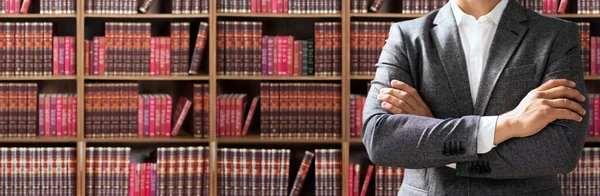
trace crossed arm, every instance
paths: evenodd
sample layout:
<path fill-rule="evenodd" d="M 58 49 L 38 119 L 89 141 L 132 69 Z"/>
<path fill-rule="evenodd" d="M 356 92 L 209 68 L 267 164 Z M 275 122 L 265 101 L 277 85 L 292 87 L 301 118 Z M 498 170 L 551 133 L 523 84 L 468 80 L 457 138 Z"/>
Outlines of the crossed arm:
<path fill-rule="evenodd" d="M 466 145 L 475 144 L 480 116 L 466 116 L 454 119 L 435 119 L 426 104 L 412 87 L 412 78 L 406 57 L 399 27 L 392 27 L 389 38 L 377 65 L 377 72 L 368 96 L 364 114 L 363 140 L 372 161 L 378 165 L 412 168 L 425 168 L 441 166 L 451 163 L 457 163 L 457 175 L 461 176 L 503 179 L 524 178 L 570 172 L 576 165 L 584 143 L 587 124 L 585 89 L 579 53 L 578 35 L 576 26 L 568 23 L 558 35 L 562 43 L 554 43 L 548 62 L 541 86 L 531 91 L 515 109 L 499 116 L 494 137 L 494 144 L 499 145 L 486 154 L 476 155 L 476 145 Z M 446 143 L 464 142 L 465 153 L 457 156 L 446 156 L 441 153 Z M 488 173 L 469 173 L 468 162 L 478 160 L 488 162 L 492 170 Z"/>

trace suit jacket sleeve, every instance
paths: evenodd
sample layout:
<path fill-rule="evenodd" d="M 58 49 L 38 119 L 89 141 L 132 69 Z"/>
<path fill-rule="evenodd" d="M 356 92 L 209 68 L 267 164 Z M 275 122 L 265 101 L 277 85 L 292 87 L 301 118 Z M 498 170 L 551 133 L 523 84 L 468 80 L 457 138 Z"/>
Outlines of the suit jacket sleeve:
<path fill-rule="evenodd" d="M 558 120 L 551 123 L 537 134 L 526 138 L 513 138 L 500 144 L 489 152 L 480 156 L 478 161 L 457 163 L 457 175 L 470 177 L 493 178 L 499 179 L 526 178 L 537 176 L 554 175 L 561 173 L 567 173 L 573 170 L 577 165 L 585 140 L 587 129 L 589 114 L 586 114 L 582 123 L 568 120 Z M 549 55 L 542 83 L 552 79 L 567 79 L 576 82 L 576 88 L 587 98 L 587 94 L 583 76 L 578 27 L 573 23 L 566 23 L 556 37 Z M 473 171 L 473 166 L 485 167 L 489 171 L 481 172 Z M 590 111 L 587 99 L 582 105 L 586 111 Z"/>
<path fill-rule="evenodd" d="M 365 105 L 363 115 L 363 141 L 371 161 L 375 164 L 383 166 L 399 167 L 415 169 L 442 166 L 451 163 L 470 161 L 477 159 L 477 148 L 476 144 L 479 116 L 466 116 L 455 119 L 440 119 L 401 114 L 393 115 L 381 107 L 381 102 L 376 98 L 382 88 L 391 88 L 390 82 L 395 79 L 414 86 L 412 78 L 402 33 L 399 24 L 393 24 L 376 68 L 376 77 L 371 83 L 371 87 Z"/>

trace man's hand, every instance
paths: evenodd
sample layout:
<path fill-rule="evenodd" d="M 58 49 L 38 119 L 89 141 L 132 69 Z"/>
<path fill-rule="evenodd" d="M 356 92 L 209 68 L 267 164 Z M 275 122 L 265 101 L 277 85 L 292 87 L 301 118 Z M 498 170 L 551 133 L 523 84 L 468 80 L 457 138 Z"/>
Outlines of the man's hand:
<path fill-rule="evenodd" d="M 378 96 L 378 100 L 383 102 L 382 105 L 383 108 L 394 114 L 409 114 L 428 117 L 433 117 L 432 113 L 428 107 L 415 89 L 405 83 L 401 82 L 397 80 L 392 80 L 391 84 L 393 88 L 385 88 L 380 90 L 380 94 Z"/>
<path fill-rule="evenodd" d="M 498 118 L 494 140 L 494 144 L 498 144 L 513 137 L 527 137 L 536 134 L 553 121 L 560 119 L 571 120 L 581 122 L 586 112 L 580 103 L 586 99 L 580 92 L 575 89 L 576 83 L 563 79 L 556 79 L 549 81 L 528 93 L 528 94 L 519 104 L 515 109 L 507 113 L 500 115 Z"/>

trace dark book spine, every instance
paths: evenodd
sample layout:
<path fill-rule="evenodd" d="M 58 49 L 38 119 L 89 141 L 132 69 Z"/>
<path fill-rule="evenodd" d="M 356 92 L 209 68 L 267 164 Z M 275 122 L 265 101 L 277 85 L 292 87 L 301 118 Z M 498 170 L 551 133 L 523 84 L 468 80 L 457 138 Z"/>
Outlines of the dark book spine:
<path fill-rule="evenodd" d="M 279 104 L 280 98 L 280 88 L 279 83 L 270 83 L 270 88 L 269 86 L 270 94 L 269 98 L 270 104 L 270 109 L 269 113 L 270 121 L 270 129 L 269 136 L 272 137 L 279 137 L 280 135 L 280 114 L 279 116 L 280 110 L 280 102 Z"/>
<path fill-rule="evenodd" d="M 108 71 L 106 72 L 110 74 L 110 76 L 114 76 L 121 75 L 125 61 L 125 55 L 126 47 L 125 49 L 127 43 L 125 41 L 126 37 L 127 25 L 129 23 L 118 22 L 120 23 L 116 23 L 115 28 L 115 41 L 113 42 L 115 50 L 113 54 L 114 60 L 114 62 L 112 66 L 108 66 L 110 67 L 110 71 L 106 70 Z"/>
<path fill-rule="evenodd" d="M 191 65 L 189 69 L 189 74 L 194 75 L 195 75 L 199 74 L 200 70 L 200 66 L 204 51 L 206 43 L 207 36 L 208 24 L 203 22 L 201 22 L 199 26 L 196 42 L 191 62 Z"/>
<path fill-rule="evenodd" d="M 132 75 L 133 63 L 134 42 L 133 41 L 135 30 L 135 25 L 137 25 L 137 23 L 126 23 L 122 26 L 124 27 L 123 42 L 122 60 L 123 60 L 122 64 L 117 66 L 117 70 L 116 71 L 117 75 L 123 76 L 124 75 Z"/>
<path fill-rule="evenodd" d="M 170 31 L 170 35 L 171 41 L 170 50 L 171 54 L 170 55 L 171 75 L 178 75 L 180 72 L 180 58 L 179 60 L 180 54 L 180 41 L 181 23 L 171 23 Z"/>
<path fill-rule="evenodd" d="M 305 179 L 313 159 L 314 155 L 312 152 L 306 151 L 303 158 L 299 168 L 291 191 L 289 195 L 290 196 L 299 196 L 302 190 L 304 182 Z"/>
<path fill-rule="evenodd" d="M 269 105 L 270 97 L 269 90 L 270 86 L 269 83 L 260 83 L 260 118 L 261 116 L 260 125 L 260 136 L 263 137 L 267 137 L 269 133 L 270 122 L 269 119 L 269 114 L 270 108 L 269 110 L 270 103 Z"/>
<path fill-rule="evenodd" d="M 226 40 L 226 26 L 227 22 L 225 21 L 218 21 L 217 24 L 217 74 L 220 75 L 224 75 L 226 74 L 225 70 L 226 50 L 226 44 L 225 46 Z"/>
<path fill-rule="evenodd" d="M 15 55 L 16 57 L 15 49 L 16 41 L 17 41 L 16 37 L 17 27 L 17 23 L 5 23 L 7 27 L 5 32 L 3 33 L 6 33 L 5 39 L 6 37 L 6 47 L 5 52 L 6 50 L 5 57 L 5 61 L 6 65 L 5 69 L 7 73 L 7 76 L 15 76 L 16 70 L 16 64 Z"/>
<path fill-rule="evenodd" d="M 34 54 L 33 45 L 35 44 L 35 40 L 33 39 L 34 27 L 37 23 L 24 23 L 24 29 L 23 52 L 23 66 L 24 64 L 23 71 L 25 76 L 33 76 L 34 70 L 33 58 Z"/>
<path fill-rule="evenodd" d="M 150 9 L 152 6 L 154 2 L 154 0 L 145 0 L 143 1 L 142 2 L 140 8 L 139 6 L 139 11 L 142 13 L 147 13 Z"/>
<path fill-rule="evenodd" d="M 244 47 L 243 38 L 243 36 L 242 38 L 244 32 L 247 27 L 247 22 L 235 21 L 234 21 L 232 27 L 233 25 L 232 36 L 233 34 L 232 41 L 232 50 L 233 56 L 228 56 L 228 58 L 232 58 L 233 62 L 232 61 L 233 65 L 231 72 L 232 70 L 234 76 L 238 76 L 242 75 L 243 69 L 244 63 L 243 65 L 244 60 L 243 47 Z"/>
<path fill-rule="evenodd" d="M 241 27 L 242 27 L 240 35 L 240 38 L 238 39 L 240 44 L 238 46 L 240 47 L 239 51 L 241 55 L 239 55 L 241 62 L 239 62 L 239 67 L 242 69 L 237 72 L 241 74 L 239 75 L 247 76 L 251 76 L 254 68 L 252 64 L 254 60 L 252 59 L 253 55 L 252 50 L 252 43 L 250 39 L 251 39 L 253 27 L 253 23 L 251 22 L 242 22 Z"/>
<path fill-rule="evenodd" d="M 332 28 L 333 32 L 332 33 L 332 60 L 333 76 L 341 76 L 342 72 L 342 28 L 341 23 L 332 23 Z"/>
<path fill-rule="evenodd" d="M 182 76 L 183 75 L 187 75 L 187 71 L 188 73 L 190 68 L 189 58 L 190 50 L 189 52 L 190 46 L 190 23 L 181 23 L 180 29 L 179 42 L 179 71 L 178 75 Z"/>
<path fill-rule="evenodd" d="M 26 136 L 29 137 L 34 137 L 36 136 L 37 126 L 36 126 L 38 121 L 36 112 L 37 100 L 37 94 L 38 88 L 36 83 L 28 83 L 27 86 L 27 102 L 26 100 L 27 108 L 27 114 Z"/>
<path fill-rule="evenodd" d="M 225 22 L 225 37 L 224 35 L 225 40 L 224 51 L 225 49 L 224 67 L 223 65 L 225 75 L 235 75 L 234 72 L 235 64 L 234 64 L 236 56 L 235 49 L 235 35 L 236 23 L 238 22 L 232 21 L 229 21 Z"/>
<path fill-rule="evenodd" d="M 253 41 L 252 48 L 252 53 L 253 51 L 252 58 L 253 60 L 252 65 L 253 63 L 252 75 L 256 76 L 260 76 L 261 74 L 261 68 L 263 61 L 262 56 L 263 58 L 263 49 L 262 51 L 263 43 L 261 42 L 262 30 L 262 23 L 260 22 L 253 22 L 251 23 L 252 27 L 252 36 L 251 40 Z"/>

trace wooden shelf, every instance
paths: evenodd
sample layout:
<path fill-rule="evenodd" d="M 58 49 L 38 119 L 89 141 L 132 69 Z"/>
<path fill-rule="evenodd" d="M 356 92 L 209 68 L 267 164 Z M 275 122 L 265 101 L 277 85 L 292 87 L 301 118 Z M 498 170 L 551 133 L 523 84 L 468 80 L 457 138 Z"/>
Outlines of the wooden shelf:
<path fill-rule="evenodd" d="M 362 145 L 363 143 L 361 138 L 350 138 L 349 141 L 350 144 L 360 144 Z"/>
<path fill-rule="evenodd" d="M 586 143 L 600 143 L 600 137 L 587 137 L 586 139 Z"/>
<path fill-rule="evenodd" d="M 31 138 L 0 138 L 0 143 L 75 143 L 79 141 L 77 138 L 73 137 L 33 137 Z"/>
<path fill-rule="evenodd" d="M 77 14 L 0 14 L 0 18 L 76 18 Z"/>
<path fill-rule="evenodd" d="M 0 81 L 42 81 L 61 80 L 76 80 L 76 76 L 21 76 L 17 77 L 9 76 L 2 76 L 1 78 L 0 76 Z"/>
<path fill-rule="evenodd" d="M 163 14 L 84 14 L 85 19 L 86 18 L 131 18 L 135 19 L 139 18 L 143 19 L 144 18 L 208 18 L 210 14 L 171 14 L 165 13 Z"/>
<path fill-rule="evenodd" d="M 373 80 L 375 76 L 373 75 L 353 75 L 349 77 L 353 80 Z"/>
<path fill-rule="evenodd" d="M 425 15 L 426 14 L 412 14 L 390 13 L 352 13 L 351 12 L 350 17 L 365 18 L 404 18 L 408 19 L 421 17 Z M 559 18 L 563 18 L 567 19 L 570 18 L 600 18 L 600 14 L 548 14 L 548 16 Z"/>
<path fill-rule="evenodd" d="M 210 77 L 206 76 L 84 76 L 85 80 L 102 80 L 115 81 L 122 80 L 143 81 L 195 81 L 199 80 L 204 81 L 208 81 Z"/>
<path fill-rule="evenodd" d="M 341 18 L 342 14 L 261 14 L 241 13 L 217 13 L 216 16 L 219 17 L 242 17 L 261 18 Z"/>
<path fill-rule="evenodd" d="M 259 136 L 245 136 L 247 137 L 235 138 L 217 138 L 217 143 L 230 144 L 262 144 L 266 143 L 277 144 L 312 144 L 341 144 L 343 139 L 337 138 L 262 138 Z"/>
<path fill-rule="evenodd" d="M 426 15 L 424 14 L 411 14 L 391 13 L 352 13 L 351 12 L 350 17 L 370 18 L 408 18 L 408 19 L 412 18 L 416 18 Z"/>
<path fill-rule="evenodd" d="M 337 76 L 332 77 L 310 76 L 217 76 L 218 81 L 219 80 L 273 80 L 294 81 L 338 81 L 342 79 L 341 77 Z"/>
<path fill-rule="evenodd" d="M 190 138 L 192 137 L 186 138 L 140 138 L 134 137 L 136 138 L 87 138 L 84 140 L 88 143 L 138 143 L 136 144 L 143 143 L 208 143 L 210 139 L 202 138 Z"/>

